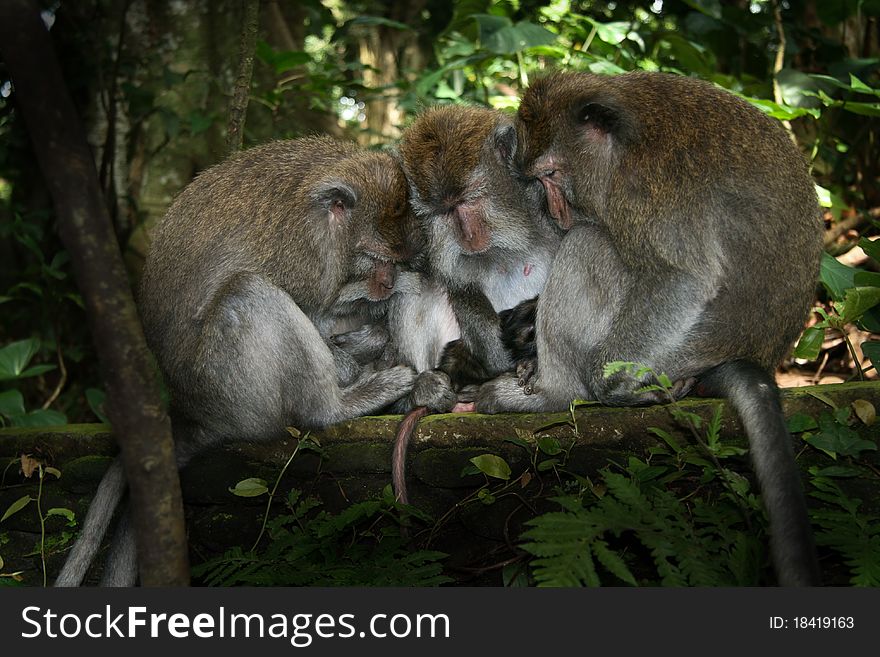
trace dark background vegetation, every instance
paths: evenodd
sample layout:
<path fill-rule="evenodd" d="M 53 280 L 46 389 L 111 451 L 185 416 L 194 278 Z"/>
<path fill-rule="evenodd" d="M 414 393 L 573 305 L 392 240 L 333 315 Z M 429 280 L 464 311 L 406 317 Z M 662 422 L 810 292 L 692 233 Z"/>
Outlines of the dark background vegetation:
<path fill-rule="evenodd" d="M 442 103 L 478 103 L 513 111 L 530 79 L 556 68 L 612 73 L 638 69 L 667 71 L 704 78 L 743 96 L 784 123 L 811 164 L 826 218 L 826 257 L 816 291 L 819 309 L 796 353 L 778 372 L 781 385 L 798 385 L 876 377 L 880 291 L 875 242 L 879 215 L 880 123 L 880 0 L 674 0 L 601 2 L 558 0 L 361 2 L 346 0 L 265 1 L 261 4 L 252 83 L 243 136 L 245 147 L 272 139 L 326 133 L 374 148 L 389 148 L 421 107 Z M 198 172 L 225 158 L 229 107 L 239 66 L 239 44 L 246 4 L 237 0 L 81 0 L 40 3 L 68 85 L 86 129 L 102 189 L 132 286 L 136 284 L 153 228 L 173 198 Z M 103 391 L 81 299 L 58 234 L 45 179 L 37 165 L 6 67 L 0 60 L 0 425 L 17 427 L 103 420 Z"/>
<path fill-rule="evenodd" d="M 528 79 L 554 67 L 609 73 L 634 69 L 665 70 L 698 76 L 760 101 L 759 106 L 788 121 L 825 194 L 831 255 L 843 255 L 864 235 L 870 237 L 880 208 L 877 79 L 880 1 L 810 0 L 769 1 L 711 0 L 648 2 L 511 2 L 417 0 L 405 2 L 263 2 L 251 95 L 244 132 L 244 145 L 322 132 L 381 148 L 393 143 L 418 108 L 437 103 L 484 103 L 511 110 Z M 81 2 L 45 2 L 45 14 L 72 95 L 85 122 L 106 200 L 133 284 L 137 279 L 153 226 L 172 199 L 199 171 L 224 158 L 228 106 L 237 70 L 243 7 L 239 0 L 191 1 L 88 0 Z M 15 93 L 0 63 L 0 347 L 29 338 L 37 351 L 30 363 L 55 366 L 6 385 L 0 393 L 19 390 L 27 415 L 22 415 L 18 397 L 2 396 L 0 415 L 5 424 L 69 421 L 93 420 L 102 395 L 81 303 L 56 232 L 49 198 L 15 104 Z M 781 382 L 839 381 L 849 376 L 853 363 L 840 332 L 829 332 L 816 366 L 795 371 Z M 858 346 L 864 337 L 849 326 L 857 361 L 864 362 Z M 865 265 L 862 250 L 846 254 L 846 264 Z M 22 372 L 1 370 L 8 382 Z"/>

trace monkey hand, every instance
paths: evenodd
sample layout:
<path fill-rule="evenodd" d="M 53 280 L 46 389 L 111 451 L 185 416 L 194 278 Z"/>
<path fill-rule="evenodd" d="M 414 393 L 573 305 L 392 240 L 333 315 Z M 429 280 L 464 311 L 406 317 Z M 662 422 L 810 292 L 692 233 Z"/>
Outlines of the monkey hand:
<path fill-rule="evenodd" d="M 421 372 L 417 377 L 410 397 L 413 407 L 424 406 L 441 413 L 450 411 L 456 404 L 458 400 L 449 378 L 445 373 L 438 370 Z"/>
<path fill-rule="evenodd" d="M 524 393 L 528 395 L 534 393 L 533 380 L 537 372 L 538 364 L 536 357 L 522 359 L 516 363 L 516 367 L 517 381 L 517 385 L 523 388 Z"/>

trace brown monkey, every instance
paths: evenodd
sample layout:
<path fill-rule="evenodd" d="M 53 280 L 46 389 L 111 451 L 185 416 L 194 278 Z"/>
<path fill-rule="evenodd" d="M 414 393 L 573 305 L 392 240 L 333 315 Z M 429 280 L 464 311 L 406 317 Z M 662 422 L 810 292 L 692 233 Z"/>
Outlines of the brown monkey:
<path fill-rule="evenodd" d="M 514 366 L 512 355 L 503 341 L 499 313 L 537 295 L 543 287 L 562 233 L 550 220 L 530 217 L 523 187 L 517 182 L 512 164 L 518 143 L 512 122 L 500 112 L 480 107 L 446 106 L 424 111 L 404 132 L 398 149 L 410 186 L 410 200 L 426 239 L 426 272 L 429 279 L 443 288 L 457 320 L 460 337 L 448 345 L 439 364 L 455 389 L 492 377 Z M 433 394 L 436 403 L 420 404 L 405 418 L 397 434 L 392 462 L 393 478 L 399 500 L 406 501 L 404 462 L 407 446 L 418 420 L 430 409 L 449 410 L 456 401 L 442 377 L 433 372 L 434 384 L 444 394 Z M 422 386 L 426 375 L 422 376 L 413 396 L 429 397 L 430 386 Z"/>
<path fill-rule="evenodd" d="M 379 371 L 337 373 L 335 347 L 327 341 L 339 326 L 363 323 L 377 304 L 388 299 L 397 288 L 398 262 L 408 257 L 407 184 L 400 167 L 390 155 L 363 151 L 354 145 L 323 138 L 275 142 L 239 153 L 198 176 L 176 199 L 158 228 L 144 269 L 139 301 L 146 336 L 171 392 L 177 462 L 181 467 L 197 452 L 231 439 L 261 440 L 283 435 L 286 426 L 320 427 L 383 408 L 411 391 L 415 375 L 409 367 L 397 366 Z M 126 485 L 118 461 L 107 474 L 91 507 L 80 538 L 55 585 L 79 585 Z M 135 558 L 130 532 L 122 530 L 105 569 L 104 584 L 133 585 Z"/>
<path fill-rule="evenodd" d="M 542 290 L 562 233 L 549 218 L 530 216 L 524 190 L 517 180 L 513 160 L 518 146 L 514 125 L 504 114 L 487 108 L 448 106 L 425 111 L 405 130 L 398 148 L 410 186 L 410 202 L 427 238 L 427 273 L 445 287 L 460 327 L 461 338 L 446 355 L 441 369 L 447 372 L 456 386 L 487 379 L 513 367 L 511 355 L 502 342 L 498 313 L 538 294 Z"/>
<path fill-rule="evenodd" d="M 478 412 L 563 410 L 575 398 L 625 405 L 655 401 L 638 391 L 646 382 L 622 373 L 605 379 L 602 366 L 614 360 L 645 364 L 679 382 L 699 380 L 698 391 L 727 396 L 741 417 L 750 441 L 752 457 L 771 524 L 771 545 L 777 577 L 782 585 L 811 585 L 819 581 L 812 536 L 801 485 L 772 372 L 801 329 L 814 291 L 821 249 L 821 223 L 814 186 L 803 158 L 781 126 L 741 99 L 702 81 L 664 74 L 634 73 L 612 77 L 583 74 L 555 74 L 536 82 L 524 96 L 517 118 L 522 148 L 519 167 L 545 199 L 541 212 L 567 230 L 537 309 L 537 371 L 526 395 L 515 376 L 502 377 L 482 386 L 477 401 Z"/>

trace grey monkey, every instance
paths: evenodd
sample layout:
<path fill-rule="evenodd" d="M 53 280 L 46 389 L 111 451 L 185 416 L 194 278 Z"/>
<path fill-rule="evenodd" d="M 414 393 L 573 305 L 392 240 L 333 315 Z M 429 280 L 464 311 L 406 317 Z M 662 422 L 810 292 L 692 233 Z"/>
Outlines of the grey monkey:
<path fill-rule="evenodd" d="M 157 230 L 144 269 L 138 302 L 148 344 L 156 357 L 172 396 L 171 410 L 178 465 L 182 468 L 194 454 L 232 439 L 266 440 L 284 434 L 286 425 L 314 429 L 381 409 L 410 392 L 415 378 L 408 366 L 360 371 L 329 339 L 340 327 L 369 320 L 375 306 L 394 294 L 401 261 L 408 258 L 407 183 L 394 158 L 325 137 L 275 142 L 239 153 L 198 176 L 175 200 Z M 87 515 L 82 532 L 56 582 L 56 586 L 79 586 L 102 540 L 113 511 L 125 491 L 124 476 L 118 459 L 105 475 Z M 104 585 L 133 585 L 137 574 L 132 534 L 124 518 L 105 568 Z"/>
<path fill-rule="evenodd" d="M 440 368 L 448 374 L 456 387 L 485 380 L 513 367 L 512 355 L 502 342 L 499 313 L 539 294 L 545 283 L 562 233 L 550 219 L 530 214 L 523 187 L 518 182 L 513 160 L 518 143 L 513 123 L 502 112 L 478 107 L 447 106 L 426 110 L 404 132 L 398 148 L 410 186 L 410 203 L 426 237 L 427 274 L 445 288 L 460 327 L 461 339 L 448 348 Z"/>
<path fill-rule="evenodd" d="M 678 382 L 676 392 L 682 396 L 695 381 L 699 392 L 727 397 L 742 419 L 750 442 L 752 459 L 770 520 L 772 557 L 780 585 L 817 585 L 819 572 L 801 484 L 772 372 L 801 330 L 815 290 L 821 249 L 822 228 L 814 186 L 803 158 L 780 125 L 744 101 L 703 81 L 664 74 L 634 73 L 611 77 L 561 72 L 537 81 L 524 95 L 516 122 L 522 148 L 517 161 L 531 191 L 543 200 L 538 211 L 567 231 L 537 306 L 537 370 L 527 382 L 514 375 L 500 377 L 481 387 L 475 406 L 479 412 L 563 410 L 575 398 L 622 406 L 657 401 L 637 391 L 647 382 L 624 372 L 605 379 L 602 368 L 610 361 L 630 361 L 646 365 Z"/>
<path fill-rule="evenodd" d="M 392 461 L 393 479 L 398 498 L 406 503 L 405 451 L 419 419 L 430 409 L 443 411 L 452 408 L 456 398 L 449 390 L 449 383 L 456 390 L 488 379 L 515 366 L 513 356 L 503 338 L 500 314 L 537 295 L 542 290 L 562 234 L 552 221 L 530 215 L 523 190 L 512 167 L 517 138 L 513 124 L 504 114 L 487 108 L 452 106 L 427 109 L 405 130 L 398 148 L 410 186 L 410 201 L 424 236 L 424 269 L 430 284 L 445 292 L 458 324 L 459 339 L 451 341 L 442 353 L 438 372 L 421 374 L 412 396 L 422 399 L 405 418 L 397 433 Z"/>

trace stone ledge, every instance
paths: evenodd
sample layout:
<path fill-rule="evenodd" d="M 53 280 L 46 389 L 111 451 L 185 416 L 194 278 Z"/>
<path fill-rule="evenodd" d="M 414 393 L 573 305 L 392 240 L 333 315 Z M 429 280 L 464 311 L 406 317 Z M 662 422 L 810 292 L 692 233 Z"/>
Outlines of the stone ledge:
<path fill-rule="evenodd" d="M 566 470 L 591 477 L 611 459 L 622 463 L 630 453 L 642 456 L 661 441 L 646 430 L 654 426 L 689 439 L 672 419 L 667 407 L 611 408 L 591 404 L 579 406 L 574 413 L 498 415 L 452 414 L 430 416 L 421 420 L 408 455 L 411 501 L 430 514 L 442 514 L 484 481 L 482 476 L 461 477 L 461 472 L 471 457 L 491 451 L 506 458 L 515 475 L 530 466 L 530 454 L 505 439 L 517 436 L 517 430 L 555 437 L 570 450 Z M 261 443 L 236 442 L 195 458 L 181 476 L 191 542 L 203 554 L 217 553 L 230 546 L 249 544 L 258 526 L 266 498 L 237 498 L 227 489 L 246 477 L 259 477 L 273 483 L 296 445 L 293 437 Z M 324 449 L 325 459 L 307 451 L 295 457 L 281 486 L 300 488 L 321 498 L 330 511 L 374 495 L 390 482 L 390 462 L 392 445 L 400 416 L 363 417 L 312 433 Z M 21 454 L 33 454 L 63 471 L 61 480 L 48 480 L 43 491 L 43 509 L 55 506 L 72 508 L 81 520 L 97 484 L 117 449 L 109 425 L 87 424 L 48 428 L 0 429 L 0 461 L 12 462 Z M 861 398 L 880 408 L 880 383 L 870 382 L 818 386 L 783 391 L 785 414 L 803 413 L 814 417 L 830 408 L 818 395 L 842 408 Z M 22 512 L 8 519 L 0 528 L 14 539 L 2 551 L 9 571 L 13 555 L 29 552 L 40 528 L 35 513 Z M 21 477 L 15 464 L 7 469 L 0 491 L 0 511 L 25 494 L 36 495 L 36 484 Z M 462 524 L 479 537 L 499 522 L 502 504 L 469 512 L 475 518 L 462 517 Z M 725 409 L 721 437 L 729 443 L 747 446 L 738 421 Z M 846 481 L 876 512 L 880 497 L 872 481 Z M 720 401 L 708 399 L 686 399 L 681 406 L 708 419 Z M 880 423 L 859 429 L 862 437 L 880 441 Z M 51 517 L 47 528 L 55 533 L 64 527 L 60 518 Z M 810 452 L 804 452 L 798 459 L 804 469 L 815 460 Z M 50 562 L 51 571 L 60 566 L 62 555 Z M 743 458 L 742 471 L 750 471 Z"/>

